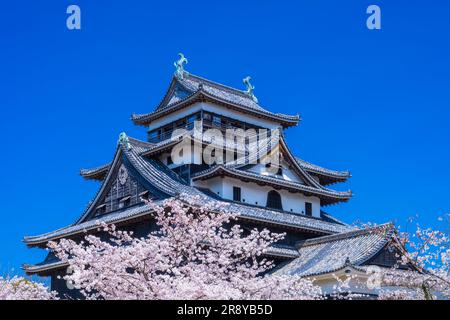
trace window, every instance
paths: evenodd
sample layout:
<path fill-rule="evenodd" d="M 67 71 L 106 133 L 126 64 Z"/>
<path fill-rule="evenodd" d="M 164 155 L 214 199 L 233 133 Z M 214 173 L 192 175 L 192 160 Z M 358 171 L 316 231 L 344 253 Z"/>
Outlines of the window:
<path fill-rule="evenodd" d="M 241 188 L 239 187 L 233 187 L 233 200 L 235 201 L 239 201 L 240 203 L 241 199 Z"/>
<path fill-rule="evenodd" d="M 278 168 L 277 175 L 278 175 L 282 176 L 283 174 L 283 169 L 281 166 Z"/>
<path fill-rule="evenodd" d="M 282 203 L 280 194 L 276 191 L 273 190 L 269 192 L 267 198 L 267 202 L 266 206 L 269 208 L 282 210 Z"/>
<path fill-rule="evenodd" d="M 159 140 L 159 133 L 157 129 L 156 131 L 152 131 L 150 132 L 148 137 L 150 142 L 155 142 Z"/>
<path fill-rule="evenodd" d="M 172 157 L 170 156 L 168 156 L 167 159 L 167 165 L 172 165 L 173 163 Z"/>
<path fill-rule="evenodd" d="M 184 128 L 186 125 L 186 120 L 184 119 L 177 121 L 175 127 L 178 128 Z M 171 129 L 172 131 L 172 128 Z"/>
<path fill-rule="evenodd" d="M 96 209 L 96 214 L 99 215 L 106 213 L 106 204 L 101 204 L 103 205 L 99 205 Z"/>
<path fill-rule="evenodd" d="M 131 197 L 129 196 L 127 196 L 123 198 L 119 201 L 119 208 L 121 208 L 128 207 L 131 203 Z"/>
<path fill-rule="evenodd" d="M 308 216 L 312 216 L 312 203 L 306 202 L 305 203 L 305 214 Z"/>
<path fill-rule="evenodd" d="M 199 120 L 199 118 L 200 114 L 195 114 L 190 116 L 189 116 L 187 120 L 188 124 L 194 123 L 195 121 Z"/>
<path fill-rule="evenodd" d="M 212 121 L 214 125 L 216 125 L 220 126 L 222 122 L 221 119 L 221 117 L 219 116 L 213 116 L 213 120 Z"/>
<path fill-rule="evenodd" d="M 141 201 L 145 200 L 149 200 L 149 196 L 150 194 L 148 190 L 144 191 L 139 194 L 139 198 Z"/>

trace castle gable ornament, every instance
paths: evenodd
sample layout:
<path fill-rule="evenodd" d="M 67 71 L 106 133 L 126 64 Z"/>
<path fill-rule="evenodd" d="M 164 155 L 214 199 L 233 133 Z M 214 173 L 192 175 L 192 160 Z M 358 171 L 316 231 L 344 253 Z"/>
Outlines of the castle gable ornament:
<path fill-rule="evenodd" d="M 253 92 L 254 92 L 255 87 L 250 83 L 251 78 L 252 77 L 248 76 L 243 79 L 243 83 L 244 83 L 247 89 L 245 93 L 250 97 L 251 97 L 254 102 L 257 103 L 258 103 L 258 99 L 256 97 Z"/>
<path fill-rule="evenodd" d="M 174 73 L 177 78 L 181 80 L 185 78 L 183 77 L 188 75 L 188 72 L 184 70 L 184 65 L 188 63 L 188 61 L 185 57 L 183 53 L 180 53 L 178 54 L 180 57 L 178 61 L 174 62 L 174 65 L 176 69 L 175 73 Z"/>

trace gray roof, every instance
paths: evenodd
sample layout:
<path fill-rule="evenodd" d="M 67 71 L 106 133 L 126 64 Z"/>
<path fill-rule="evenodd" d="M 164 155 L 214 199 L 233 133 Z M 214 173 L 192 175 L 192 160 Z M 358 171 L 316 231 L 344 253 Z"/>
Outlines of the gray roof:
<path fill-rule="evenodd" d="M 292 155 L 292 158 L 295 159 L 295 164 L 308 173 L 319 176 L 320 184 L 325 185 L 332 183 L 345 181 L 350 177 L 350 173 L 347 171 L 338 171 L 325 168 L 319 166 L 308 162 Z M 148 143 L 136 139 L 130 138 L 133 144 L 141 144 L 140 150 L 141 150 L 140 155 L 145 157 L 153 155 L 156 152 L 160 152 L 171 148 L 174 144 L 178 143 L 178 139 L 169 139 L 156 143 Z M 87 180 L 93 179 L 98 180 L 103 180 L 107 173 L 111 162 L 91 169 L 81 169 L 80 174 Z M 244 166 L 241 165 L 230 163 L 225 166 L 237 168 Z M 283 145 L 286 145 L 284 136 L 283 135 L 279 138 L 283 141 Z M 256 160 L 252 158 L 244 160 L 249 163 Z M 182 136 L 179 137 L 181 140 Z M 289 154 L 290 150 L 288 150 Z"/>
<path fill-rule="evenodd" d="M 138 140 L 129 138 L 131 147 L 129 150 L 125 145 L 119 145 L 116 154 L 113 164 L 114 165 L 120 161 L 120 156 L 125 155 L 129 161 L 142 177 L 153 186 L 169 197 L 185 194 L 202 197 L 200 205 L 206 201 L 221 201 L 210 194 L 188 185 L 173 172 L 160 162 L 158 160 L 145 158 L 141 154 L 146 152 L 149 148 L 154 147 L 147 144 L 143 144 Z M 325 234 L 344 232 L 352 229 L 351 227 L 333 221 L 316 218 L 285 212 L 233 202 L 223 202 L 223 208 L 238 215 L 242 218 L 249 219 L 254 221 L 282 225 L 303 230 Z M 94 210 L 96 201 L 100 196 L 107 183 L 108 177 L 103 183 L 93 200 L 79 220 L 74 224 L 58 230 L 41 235 L 30 237 L 25 237 L 24 240 L 27 244 L 32 245 L 43 243 L 49 240 L 70 235 L 74 233 L 82 232 L 86 229 L 95 228 L 95 221 L 89 220 L 91 212 Z M 112 213 L 105 216 L 99 219 L 111 224 L 122 219 L 130 219 L 142 215 L 151 213 L 144 207 L 133 207 L 124 211 Z"/>
<path fill-rule="evenodd" d="M 64 261 L 56 260 L 58 261 L 46 262 L 40 263 L 35 265 L 25 264 L 22 267 L 28 275 L 34 275 L 32 274 L 42 273 L 51 270 L 63 268 L 67 267 L 70 265 L 66 262 L 62 262 Z"/>
<path fill-rule="evenodd" d="M 31 275 L 33 274 L 42 273 L 51 270 L 63 268 L 70 266 L 67 262 L 64 262 L 56 258 L 44 261 L 41 263 L 33 265 L 28 264 L 24 264 L 23 268 L 27 274 Z M 265 256 L 286 259 L 292 259 L 298 257 L 298 252 L 295 248 L 286 246 L 278 245 L 273 245 L 268 248 L 264 254 Z"/>
<path fill-rule="evenodd" d="M 163 100 L 157 107 L 154 112 L 139 115 L 133 114 L 132 119 L 136 124 L 145 125 L 149 123 L 154 119 L 167 114 L 169 112 L 177 110 L 187 105 L 193 101 L 197 101 L 197 97 L 209 98 L 213 101 L 221 102 L 234 107 L 240 111 L 270 118 L 281 122 L 286 126 L 298 124 L 299 116 L 291 116 L 278 113 L 273 113 L 268 111 L 262 107 L 243 91 L 226 86 L 194 75 L 190 74 L 183 79 L 173 78 L 168 90 Z"/>
<path fill-rule="evenodd" d="M 265 255 L 274 257 L 289 258 L 297 258 L 298 256 L 298 250 L 294 247 L 278 245 L 274 244 L 266 250 Z"/>
<path fill-rule="evenodd" d="M 311 163 L 299 158 L 300 157 L 295 157 L 295 159 L 300 166 L 311 174 L 318 175 L 321 185 L 326 185 L 338 182 L 343 182 L 347 180 L 351 175 L 349 171 L 338 171 L 325 168 Z"/>
<path fill-rule="evenodd" d="M 87 169 L 80 169 L 80 175 L 84 177 L 87 180 L 102 180 L 108 171 L 109 169 L 110 163 L 96 167 Z"/>
<path fill-rule="evenodd" d="M 195 180 L 213 177 L 219 175 L 227 174 L 234 177 L 246 178 L 250 180 L 266 182 L 268 184 L 276 185 L 282 188 L 287 188 L 290 190 L 297 190 L 305 194 L 318 196 L 323 200 L 323 204 L 329 204 L 341 201 L 347 201 L 352 195 L 351 191 L 341 192 L 329 189 L 323 187 L 319 188 L 310 186 L 297 182 L 285 180 L 281 178 L 271 176 L 267 176 L 247 171 L 236 169 L 231 167 L 227 167 L 223 165 L 218 165 L 205 170 L 204 170 L 193 175 L 191 179 Z"/>
<path fill-rule="evenodd" d="M 299 244 L 298 249 L 299 257 L 295 259 L 283 267 L 276 271 L 277 274 L 296 275 L 307 277 L 334 272 L 343 268 L 347 265 L 359 266 L 370 259 L 382 249 L 394 237 L 395 230 L 392 224 L 384 224 L 376 227 L 353 231 L 307 240 Z"/>
<path fill-rule="evenodd" d="M 99 227 L 99 223 L 103 222 L 108 224 L 117 223 L 128 220 L 132 218 L 136 218 L 150 214 L 151 211 L 148 206 L 142 206 L 132 207 L 131 208 L 121 211 L 116 212 L 96 218 L 96 219 L 86 221 L 81 223 L 75 224 L 40 235 L 34 236 L 27 236 L 23 238 L 25 242 L 30 245 L 37 244 L 57 239 L 62 237 L 66 237 L 70 236 L 74 234 L 82 233 L 97 229 Z"/>

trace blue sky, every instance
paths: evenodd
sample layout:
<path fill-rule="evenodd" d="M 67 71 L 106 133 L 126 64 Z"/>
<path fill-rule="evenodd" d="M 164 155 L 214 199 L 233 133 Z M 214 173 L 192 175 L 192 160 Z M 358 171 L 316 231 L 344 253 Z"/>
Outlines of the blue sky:
<path fill-rule="evenodd" d="M 325 208 L 331 213 L 348 222 L 358 219 L 377 222 L 394 221 L 404 223 L 407 217 L 418 214 L 423 224 L 438 225 L 437 217 L 449 212 L 450 153 L 448 128 L 450 117 L 450 26 L 448 1 L 378 1 L 221 1 L 172 1 L 168 3 L 143 1 L 18 1 L 2 2 L 0 13 L 0 96 L 3 155 L 0 159 L 3 201 L 0 224 L 0 273 L 17 272 L 22 262 L 39 262 L 45 255 L 40 249 L 27 249 L 21 241 L 23 235 L 34 235 L 68 225 L 80 215 L 98 187 L 97 183 L 84 181 L 78 174 L 80 168 L 100 165 L 111 160 L 119 132 L 125 131 L 132 136 L 145 139 L 145 129 L 132 125 L 130 114 L 150 112 L 162 97 L 173 73 L 173 64 L 178 52 L 184 52 L 189 60 L 187 71 L 241 89 L 243 76 L 251 75 L 261 104 L 272 111 L 301 115 L 303 120 L 299 126 L 287 130 L 286 135 L 292 150 L 306 160 L 334 169 L 349 169 L 353 176 L 348 184 L 334 186 L 339 189 L 352 189 L 355 195 L 349 203 Z M 80 5 L 82 14 L 81 31 L 69 31 L 66 27 L 66 7 L 71 4 Z M 366 29 L 366 7 L 371 4 L 380 5 L 382 13 L 382 29 L 377 31 Z"/>

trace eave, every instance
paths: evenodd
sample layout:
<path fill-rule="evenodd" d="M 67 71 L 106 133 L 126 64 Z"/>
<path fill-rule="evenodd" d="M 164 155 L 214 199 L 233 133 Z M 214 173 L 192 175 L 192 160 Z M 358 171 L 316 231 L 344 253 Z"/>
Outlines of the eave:
<path fill-rule="evenodd" d="M 89 180 L 95 180 L 100 181 L 104 179 L 109 169 L 110 165 L 110 163 L 94 168 L 90 169 L 80 169 L 80 174 L 84 179 Z"/>
<path fill-rule="evenodd" d="M 248 114 L 256 117 L 265 119 L 280 123 L 284 128 L 297 125 L 300 120 L 300 116 L 291 116 L 279 114 L 274 114 L 270 112 L 261 110 L 251 109 L 236 103 L 230 102 L 206 92 L 202 89 L 200 89 L 184 99 L 177 102 L 169 106 L 151 113 L 140 115 L 132 114 L 132 121 L 137 125 L 148 126 L 153 121 L 198 102 L 208 102 L 223 106 L 230 109 Z"/>
<path fill-rule="evenodd" d="M 298 192 L 308 196 L 318 196 L 322 201 L 321 205 L 327 205 L 339 202 L 344 202 L 349 200 L 351 196 L 351 192 L 339 192 L 326 189 L 319 189 L 295 182 L 265 176 L 229 168 L 219 165 L 212 169 L 208 169 L 197 174 L 192 179 L 193 181 L 202 180 L 207 180 L 219 176 L 226 176 L 238 179 L 244 182 L 252 182 L 261 185 L 269 185 L 276 189 L 284 189 L 290 192 Z"/>

